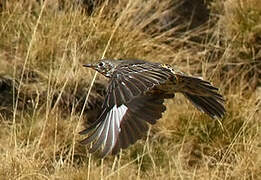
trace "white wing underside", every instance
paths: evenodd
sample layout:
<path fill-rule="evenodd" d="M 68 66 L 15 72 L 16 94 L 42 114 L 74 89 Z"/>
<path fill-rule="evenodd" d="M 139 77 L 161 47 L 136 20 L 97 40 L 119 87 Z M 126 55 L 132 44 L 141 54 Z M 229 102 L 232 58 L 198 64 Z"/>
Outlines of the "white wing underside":
<path fill-rule="evenodd" d="M 128 109 L 123 103 L 122 105 L 118 107 L 115 105 L 107 114 L 105 118 L 98 126 L 99 127 L 96 132 L 91 136 L 96 137 L 98 137 L 96 141 L 96 143 L 95 141 L 92 148 L 93 149 L 89 150 L 95 152 L 98 148 L 98 147 L 102 146 L 102 149 L 101 156 L 105 156 L 110 152 L 111 152 L 117 141 L 118 137 L 119 134 L 121 130 L 120 125 L 122 120 Z"/>

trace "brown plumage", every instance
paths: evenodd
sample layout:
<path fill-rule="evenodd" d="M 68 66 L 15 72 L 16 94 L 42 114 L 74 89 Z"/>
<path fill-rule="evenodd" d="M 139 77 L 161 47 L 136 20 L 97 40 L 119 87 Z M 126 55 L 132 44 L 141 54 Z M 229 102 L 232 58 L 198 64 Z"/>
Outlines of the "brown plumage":
<path fill-rule="evenodd" d="M 208 82 L 196 77 L 188 76 L 177 69 L 173 68 L 168 65 L 157 63 L 152 63 L 141 60 L 102 60 L 95 64 L 89 64 L 83 66 L 92 68 L 109 78 L 109 84 L 106 97 L 102 107 L 102 112 L 98 119 L 86 129 L 80 132 L 80 134 L 91 134 L 81 142 L 85 144 L 93 143 L 90 152 L 93 153 L 100 149 L 100 156 L 105 157 L 108 153 L 117 154 L 120 149 L 124 149 L 138 140 L 148 131 L 148 123 L 155 124 L 157 120 L 161 118 L 166 108 L 163 103 L 164 99 L 173 98 L 175 93 L 179 92 L 189 99 L 195 107 L 204 112 L 212 118 L 221 118 L 225 115 L 224 101 L 223 97 L 218 92 L 218 88 L 214 87 Z"/>

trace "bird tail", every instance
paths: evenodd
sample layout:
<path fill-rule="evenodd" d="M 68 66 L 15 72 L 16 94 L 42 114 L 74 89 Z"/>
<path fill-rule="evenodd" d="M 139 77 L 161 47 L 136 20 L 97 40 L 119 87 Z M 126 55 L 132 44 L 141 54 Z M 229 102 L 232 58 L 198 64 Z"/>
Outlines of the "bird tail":
<path fill-rule="evenodd" d="M 210 82 L 202 80 L 202 79 L 194 77 L 181 75 L 180 77 L 183 83 L 183 87 L 181 91 L 183 94 L 196 108 L 210 116 L 212 118 L 222 118 L 224 115 L 226 111 L 224 107 L 224 98 L 218 92 L 218 88 L 212 86 Z"/>

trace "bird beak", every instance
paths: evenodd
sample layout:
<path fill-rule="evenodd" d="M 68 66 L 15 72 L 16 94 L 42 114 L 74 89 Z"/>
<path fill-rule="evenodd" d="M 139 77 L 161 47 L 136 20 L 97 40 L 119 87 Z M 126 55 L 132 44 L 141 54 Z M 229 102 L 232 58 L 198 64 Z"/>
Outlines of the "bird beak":
<path fill-rule="evenodd" d="M 94 68 L 96 66 L 92 64 L 85 64 L 82 66 L 89 68 Z"/>

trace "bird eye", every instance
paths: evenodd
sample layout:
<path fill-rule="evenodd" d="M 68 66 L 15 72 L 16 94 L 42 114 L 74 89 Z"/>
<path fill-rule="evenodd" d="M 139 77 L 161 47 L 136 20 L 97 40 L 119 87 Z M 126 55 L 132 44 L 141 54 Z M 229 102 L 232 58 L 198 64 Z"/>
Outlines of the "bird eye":
<path fill-rule="evenodd" d="M 101 62 L 97 65 L 100 67 L 104 66 L 104 62 Z"/>

